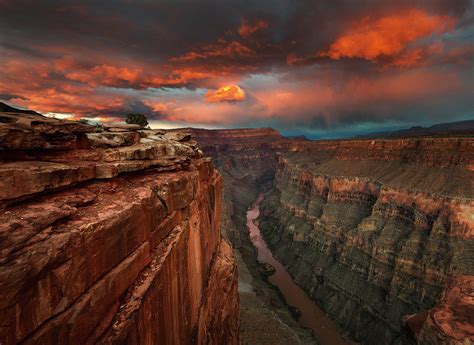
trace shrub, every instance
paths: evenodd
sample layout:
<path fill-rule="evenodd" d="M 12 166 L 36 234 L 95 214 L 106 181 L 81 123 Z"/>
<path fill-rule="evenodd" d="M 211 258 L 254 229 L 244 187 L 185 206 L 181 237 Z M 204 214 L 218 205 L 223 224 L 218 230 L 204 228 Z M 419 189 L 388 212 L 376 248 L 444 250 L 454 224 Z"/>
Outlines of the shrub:
<path fill-rule="evenodd" d="M 146 116 L 142 114 L 134 114 L 130 113 L 132 114 L 127 114 L 126 124 L 137 124 L 143 127 L 145 127 L 149 124 L 148 123 Z"/>

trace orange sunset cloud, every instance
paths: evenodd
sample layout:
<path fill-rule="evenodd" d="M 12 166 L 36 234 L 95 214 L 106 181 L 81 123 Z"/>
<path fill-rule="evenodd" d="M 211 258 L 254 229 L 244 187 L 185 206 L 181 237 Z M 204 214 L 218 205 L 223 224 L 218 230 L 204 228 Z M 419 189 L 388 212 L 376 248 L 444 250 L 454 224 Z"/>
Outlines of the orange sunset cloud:
<path fill-rule="evenodd" d="M 205 98 L 206 102 L 210 103 L 231 102 L 239 102 L 245 100 L 246 96 L 245 91 L 237 85 L 233 85 L 231 86 L 225 86 L 213 91 L 214 90 L 210 90 L 206 93 Z"/>
<path fill-rule="evenodd" d="M 268 27 L 268 23 L 264 20 L 260 20 L 252 24 L 247 21 L 248 20 L 243 20 L 238 30 L 239 34 L 243 37 L 247 37 L 253 34 L 258 31 L 262 30 Z"/>
<path fill-rule="evenodd" d="M 237 41 L 227 41 L 224 39 L 219 39 L 216 43 L 212 43 L 200 48 L 198 51 L 191 51 L 183 55 L 176 58 L 171 59 L 171 61 L 178 62 L 184 62 L 196 60 L 200 59 L 217 58 L 228 57 L 226 58 L 244 57 L 255 56 L 255 52 L 250 48 L 243 44 Z"/>
<path fill-rule="evenodd" d="M 0 45 L 0 102 L 49 114 L 78 118 L 83 117 L 124 119 L 127 113 L 142 113 L 158 126 L 158 121 L 175 122 L 181 126 L 195 125 L 224 126 L 273 126 L 284 131 L 307 129 L 329 133 L 336 128 L 354 128 L 355 132 L 389 122 L 398 126 L 468 119 L 472 117 L 472 69 L 474 52 L 471 41 L 473 4 L 468 0 L 417 1 L 415 6 L 411 0 L 393 1 L 360 0 L 354 5 L 328 0 L 295 2 L 291 0 L 232 2 L 199 1 L 169 2 L 125 1 L 75 5 L 45 0 L 41 2 L 29 1 L 7 1 L 0 11 L 3 39 Z"/>
<path fill-rule="evenodd" d="M 134 68 L 118 67 L 104 64 L 102 65 L 94 66 L 91 70 L 79 71 L 72 72 L 65 75 L 68 79 L 90 84 L 93 85 L 99 84 L 106 85 L 115 85 L 121 82 L 136 83 L 140 78 L 141 70 Z"/>
<path fill-rule="evenodd" d="M 337 60 L 344 57 L 351 58 L 359 58 L 374 61 L 383 56 L 393 56 L 399 54 L 406 48 L 408 44 L 420 38 L 428 36 L 434 33 L 441 33 L 452 29 L 455 23 L 454 19 L 445 15 L 432 15 L 420 10 L 411 10 L 405 13 L 389 15 L 376 19 L 367 17 L 360 21 L 349 29 L 332 43 L 328 51 L 320 52 L 319 56 L 326 56 Z M 416 59 L 412 54 L 411 59 Z"/>

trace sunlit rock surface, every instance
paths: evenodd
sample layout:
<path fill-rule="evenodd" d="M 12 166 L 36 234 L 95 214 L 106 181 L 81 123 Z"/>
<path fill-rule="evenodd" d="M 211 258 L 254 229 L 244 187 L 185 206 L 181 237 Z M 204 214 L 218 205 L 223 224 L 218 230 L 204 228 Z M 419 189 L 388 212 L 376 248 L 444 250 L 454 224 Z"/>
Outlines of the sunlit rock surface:
<path fill-rule="evenodd" d="M 0 113 L 0 121 L 0 178 L 0 313 L 0 344 L 51 344 L 239 344 L 239 309 L 237 289 L 237 271 L 232 250 L 219 233 L 222 208 L 222 179 L 208 158 L 204 158 L 188 136 L 124 125 L 113 125 L 101 128 L 28 114 Z"/>

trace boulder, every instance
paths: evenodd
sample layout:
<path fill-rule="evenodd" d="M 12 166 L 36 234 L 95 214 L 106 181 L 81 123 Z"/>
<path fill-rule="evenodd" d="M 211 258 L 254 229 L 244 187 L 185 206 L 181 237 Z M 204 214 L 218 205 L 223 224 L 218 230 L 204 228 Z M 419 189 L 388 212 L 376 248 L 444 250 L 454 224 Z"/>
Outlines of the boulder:
<path fill-rule="evenodd" d="M 145 128 L 141 126 L 136 124 L 115 123 L 106 123 L 101 126 L 107 131 L 112 132 L 124 132 L 138 130 Z"/>
<path fill-rule="evenodd" d="M 183 142 L 187 141 L 191 139 L 191 134 L 187 133 L 179 132 L 168 132 L 164 134 L 164 136 L 166 139 L 178 141 Z"/>

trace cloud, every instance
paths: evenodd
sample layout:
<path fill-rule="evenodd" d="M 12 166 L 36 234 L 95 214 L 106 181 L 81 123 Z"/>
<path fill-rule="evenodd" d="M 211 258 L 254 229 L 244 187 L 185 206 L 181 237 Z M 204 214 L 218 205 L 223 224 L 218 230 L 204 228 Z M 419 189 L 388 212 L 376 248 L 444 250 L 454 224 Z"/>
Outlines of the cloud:
<path fill-rule="evenodd" d="M 205 94 L 205 98 L 206 102 L 210 103 L 233 102 L 240 102 L 245 100 L 246 96 L 245 91 L 237 85 L 230 86 L 224 86 L 216 90 L 210 90 Z"/>
<path fill-rule="evenodd" d="M 474 28 L 474 8 L 471 0 L 420 0 L 415 3 L 411 0 L 386 1 L 360 0 L 355 3 L 345 0 L 265 0 L 217 2 L 213 0 L 189 1 L 108 1 L 78 4 L 71 0 L 57 1 L 0 1 L 0 96 L 14 104 L 43 112 L 69 113 L 78 116 L 122 117 L 128 112 L 142 112 L 151 118 L 210 126 L 275 126 L 279 128 L 324 128 L 327 132 L 343 126 L 355 126 L 367 120 L 374 123 L 447 121 L 473 116 L 472 95 L 466 95 L 474 87 L 471 75 L 474 57 L 471 39 Z M 223 91 L 222 85 L 231 86 L 231 90 Z"/>
<path fill-rule="evenodd" d="M 217 58 L 231 58 L 252 57 L 256 55 L 256 54 L 253 50 L 242 43 L 235 41 L 228 41 L 221 38 L 216 43 L 212 43 L 204 46 L 200 48 L 196 51 L 191 51 L 180 56 L 175 58 L 171 59 L 172 62 L 184 62 L 202 59 Z"/>
<path fill-rule="evenodd" d="M 315 85 L 309 82 L 288 82 L 280 81 L 278 90 L 269 89 L 263 86 L 253 92 L 252 96 L 256 99 L 256 105 L 260 108 L 259 112 L 268 118 L 279 118 L 283 122 L 304 122 L 316 119 L 322 119 L 334 128 L 350 121 L 368 120 L 381 122 L 389 118 L 395 118 L 408 120 L 413 115 L 409 108 L 416 108 L 425 109 L 425 113 L 420 116 L 440 116 L 454 98 L 458 97 L 465 100 L 469 97 L 467 91 L 461 91 L 468 85 L 454 73 L 443 71 L 408 71 L 400 73 L 393 73 L 386 75 L 382 73 L 375 77 L 369 77 L 362 75 L 356 75 L 335 83 L 335 75 L 320 75 L 319 83 Z M 443 110 L 431 111 L 431 105 L 443 103 Z M 440 95 L 451 95 L 452 99 L 437 100 Z"/>
<path fill-rule="evenodd" d="M 405 51 L 393 57 L 393 59 L 390 59 L 385 62 L 384 67 L 391 67 L 406 68 L 416 66 L 420 66 L 427 63 L 431 59 L 436 55 L 443 51 L 443 46 L 441 42 L 436 42 L 427 46 L 423 46 L 405 50 Z"/>
<path fill-rule="evenodd" d="M 434 34 L 439 34 L 454 28 L 455 19 L 446 15 L 431 15 L 421 10 L 413 9 L 403 13 L 387 15 L 376 19 L 370 17 L 366 17 L 353 25 L 332 43 L 329 50 L 320 52 L 319 55 L 328 57 L 337 60 L 343 58 L 361 58 L 374 62 L 383 57 L 395 56 L 403 52 L 406 47 L 411 43 L 418 39 Z M 416 59 L 414 50 L 405 56 L 405 61 Z"/>
<path fill-rule="evenodd" d="M 28 100 L 28 99 L 22 96 L 14 94 L 8 93 L 1 93 L 0 91 L 0 100 L 5 100 L 7 101 L 15 99 Z"/>
<path fill-rule="evenodd" d="M 141 69 L 122 67 L 118 67 L 105 64 L 95 66 L 89 70 L 76 71 L 70 72 L 65 74 L 65 77 L 71 80 L 78 81 L 92 85 L 103 85 L 112 86 L 134 84 L 139 80 L 142 72 Z"/>
<path fill-rule="evenodd" d="M 252 23 L 249 23 L 249 21 L 244 19 L 241 23 L 240 28 L 239 26 L 238 33 L 243 37 L 247 37 L 259 31 L 267 28 L 268 26 L 268 22 L 264 20 L 258 20 Z"/>

